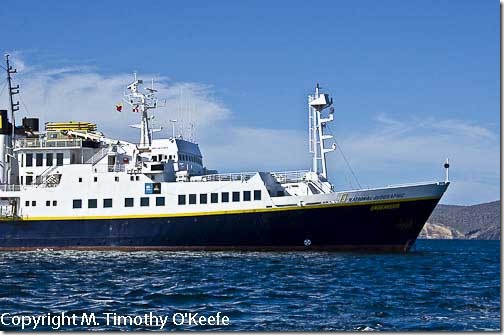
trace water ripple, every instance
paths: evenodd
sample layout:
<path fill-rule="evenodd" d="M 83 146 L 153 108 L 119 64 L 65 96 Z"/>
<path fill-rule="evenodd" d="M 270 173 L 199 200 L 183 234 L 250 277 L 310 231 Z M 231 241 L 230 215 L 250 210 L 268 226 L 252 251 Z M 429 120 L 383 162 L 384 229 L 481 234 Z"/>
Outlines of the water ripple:
<path fill-rule="evenodd" d="M 231 319 L 230 326 L 177 326 L 170 322 L 166 330 L 319 330 L 500 330 L 500 242 L 474 241 L 419 241 L 416 250 L 409 254 L 294 253 L 194 252 L 106 252 L 60 251 L 12 252 L 0 254 L 0 312 L 5 313 L 34 315 L 63 312 L 71 314 L 115 312 L 119 315 L 142 315 L 151 312 L 161 315 L 170 315 L 177 312 L 210 315 L 220 312 Z M 149 330 L 145 325 L 121 327 L 100 325 L 89 329 L 100 330 Z M 65 330 L 86 328 L 68 326 Z"/>

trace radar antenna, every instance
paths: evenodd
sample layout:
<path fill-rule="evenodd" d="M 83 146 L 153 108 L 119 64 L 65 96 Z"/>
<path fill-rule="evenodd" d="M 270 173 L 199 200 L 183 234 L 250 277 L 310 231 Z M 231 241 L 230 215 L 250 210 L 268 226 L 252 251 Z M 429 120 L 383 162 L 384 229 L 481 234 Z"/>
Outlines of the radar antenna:
<path fill-rule="evenodd" d="M 133 112 L 141 113 L 141 121 L 140 125 L 134 125 L 135 128 L 140 128 L 141 133 L 139 146 L 143 148 L 152 146 L 152 136 L 153 132 L 160 131 L 160 129 L 151 129 L 151 121 L 154 117 L 149 115 L 148 110 L 158 107 L 158 100 L 155 94 L 158 91 L 154 89 L 154 80 L 151 81 L 151 88 L 145 88 L 146 93 L 142 93 L 139 88 L 143 84 L 143 80 L 137 79 L 137 75 L 135 71 L 134 76 L 134 81 L 126 87 L 130 92 L 124 94 L 123 101 L 132 107 Z"/>

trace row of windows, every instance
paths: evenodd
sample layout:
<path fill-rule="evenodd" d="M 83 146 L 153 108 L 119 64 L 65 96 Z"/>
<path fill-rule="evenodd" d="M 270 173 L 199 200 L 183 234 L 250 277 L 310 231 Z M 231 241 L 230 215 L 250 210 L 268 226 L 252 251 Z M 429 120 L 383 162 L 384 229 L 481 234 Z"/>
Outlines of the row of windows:
<path fill-rule="evenodd" d="M 132 181 L 139 181 L 139 176 L 137 175 L 133 176 L 132 174 L 130 177 L 131 182 Z M 78 177 L 78 182 L 81 183 L 83 182 L 83 178 L 82 177 Z M 98 181 L 98 177 L 96 176 L 95 175 L 93 179 L 95 183 L 96 182 Z M 114 179 L 117 183 L 119 180 L 119 176 L 115 176 L 115 179 Z"/>
<path fill-rule="evenodd" d="M 25 163 L 26 167 L 32 167 L 34 162 L 34 154 L 30 153 L 26 153 L 25 158 Z M 35 156 L 35 166 L 43 166 L 43 158 L 44 154 L 42 153 L 36 153 Z M 52 153 L 46 153 L 46 166 L 52 166 L 54 162 L 54 154 Z M 58 166 L 62 166 L 63 164 L 63 153 L 56 153 L 56 165 Z"/>
<path fill-rule="evenodd" d="M 202 158 L 200 157 L 188 154 L 179 154 L 179 159 L 183 161 L 187 161 L 195 163 L 202 165 Z M 158 156 L 154 155 L 151 157 L 153 162 L 154 161 L 162 161 L 163 159 L 163 155 L 159 154 Z M 176 158 L 176 155 L 164 155 L 164 157 L 165 161 L 167 159 L 171 160 Z"/>
<path fill-rule="evenodd" d="M 25 201 L 25 206 L 28 207 L 30 206 L 30 202 L 32 207 L 36 207 L 36 201 L 27 201 L 29 200 Z M 57 202 L 58 201 L 54 200 L 52 202 L 49 200 L 46 201 L 46 206 L 48 207 L 52 205 L 53 206 L 57 206 Z"/>
<path fill-rule="evenodd" d="M 98 208 L 98 199 L 87 199 L 87 208 Z M 109 198 L 105 198 L 107 199 L 103 199 L 102 206 L 104 208 L 111 208 L 113 205 L 113 199 Z M 150 197 L 140 197 L 140 206 L 145 207 L 150 206 Z M 124 198 L 124 207 L 134 207 L 135 203 L 134 198 Z M 155 197 L 155 206 L 165 206 L 165 197 Z M 80 199 L 73 199 L 73 208 L 83 208 L 83 201 Z"/>
<path fill-rule="evenodd" d="M 243 191 L 243 194 L 241 198 L 241 192 L 235 191 L 237 192 L 231 192 L 232 202 L 251 201 L 251 191 Z M 178 205 L 185 205 L 188 199 L 188 204 L 197 204 L 197 194 L 191 194 L 187 195 L 178 195 Z M 225 203 L 230 201 L 229 195 L 231 194 L 228 192 L 220 192 L 220 202 Z M 210 193 L 210 203 L 219 203 L 219 193 Z M 208 194 L 199 194 L 199 204 L 208 204 Z M 257 201 L 261 199 L 261 190 L 253 190 L 253 200 Z"/>
<path fill-rule="evenodd" d="M 102 208 L 111 208 L 113 205 L 113 201 L 110 197 L 102 200 Z M 124 207 L 135 207 L 135 198 L 124 198 Z M 87 208 L 98 208 L 98 199 L 87 199 Z M 150 206 L 150 197 L 140 197 L 140 207 L 146 207 Z M 219 203 L 219 193 L 210 193 L 210 203 Z M 197 194 L 188 194 L 188 204 L 197 204 Z M 208 194 L 199 194 L 199 204 L 208 204 Z M 165 206 L 165 197 L 155 197 L 155 206 Z M 83 208 L 83 203 L 82 199 L 73 199 L 73 208 Z M 220 192 L 221 202 L 229 202 L 229 192 Z M 251 201 L 251 191 L 243 191 L 243 201 Z M 231 192 L 233 202 L 240 202 L 240 192 Z M 178 205 L 186 205 L 186 195 L 178 195 Z M 261 190 L 254 190 L 253 195 L 253 200 L 261 200 Z M 57 201 L 55 200 L 51 201 L 47 199 L 46 206 L 57 206 Z M 32 207 L 36 206 L 36 201 L 25 201 L 25 206 L 29 207 L 31 203 Z"/>

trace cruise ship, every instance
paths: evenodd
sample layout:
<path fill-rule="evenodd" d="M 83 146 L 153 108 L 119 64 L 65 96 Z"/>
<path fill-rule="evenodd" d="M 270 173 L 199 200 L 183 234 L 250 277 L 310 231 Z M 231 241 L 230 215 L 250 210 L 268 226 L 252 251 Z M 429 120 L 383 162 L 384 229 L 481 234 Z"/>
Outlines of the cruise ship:
<path fill-rule="evenodd" d="M 115 106 L 120 111 L 138 113 L 140 135 L 139 142 L 135 143 L 107 136 L 93 122 L 73 121 L 59 121 L 45 122 L 42 129 L 38 118 L 23 118 L 20 125 L 16 125 L 15 118 L 19 104 L 13 101 L 20 88 L 12 84 L 14 71 L 6 55 L 10 109 L 0 110 L 0 250 L 64 249 L 171 250 L 381 250 L 405 252 L 411 248 L 429 216 L 448 187 L 448 161 L 444 164 L 446 176 L 444 181 L 439 181 L 364 189 L 337 190 L 328 180 L 326 156 L 336 149 L 332 136 L 326 133 L 326 125 L 334 120 L 333 100 L 317 86 L 313 94 L 308 96 L 309 146 L 312 157 L 311 168 L 306 170 L 278 172 L 266 171 L 223 173 L 207 169 L 198 144 L 175 134 L 166 138 L 154 138 L 155 130 L 152 126 L 152 110 L 158 106 L 155 88 L 136 78 L 128 85 L 123 104 Z"/>

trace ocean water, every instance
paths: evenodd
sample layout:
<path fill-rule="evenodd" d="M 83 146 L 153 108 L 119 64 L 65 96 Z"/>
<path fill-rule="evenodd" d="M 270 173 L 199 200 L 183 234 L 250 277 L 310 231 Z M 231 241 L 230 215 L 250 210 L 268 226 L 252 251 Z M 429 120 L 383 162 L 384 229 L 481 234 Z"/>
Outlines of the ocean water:
<path fill-rule="evenodd" d="M 409 254 L 397 254 L 298 252 L 253 253 L 249 252 L 109 252 L 57 251 L 9 252 L 0 253 L 0 313 L 4 315 L 0 330 L 20 330 L 24 321 L 26 330 L 33 329 L 36 317 L 46 316 L 46 325 L 37 324 L 36 330 L 156 330 L 317 330 L 500 330 L 500 243 L 496 241 L 434 241 L 420 240 Z M 204 325 L 196 319 L 202 316 L 216 323 L 217 312 L 220 318 L 219 325 Z M 58 319 L 63 311 L 67 317 L 74 315 L 76 319 L 63 324 Z M 95 315 L 94 323 L 87 324 L 91 313 Z M 229 318 L 229 324 L 222 324 L 222 316 Z M 163 316 L 167 322 L 162 329 L 160 325 Z M 189 313 L 198 315 L 191 320 Z"/>

